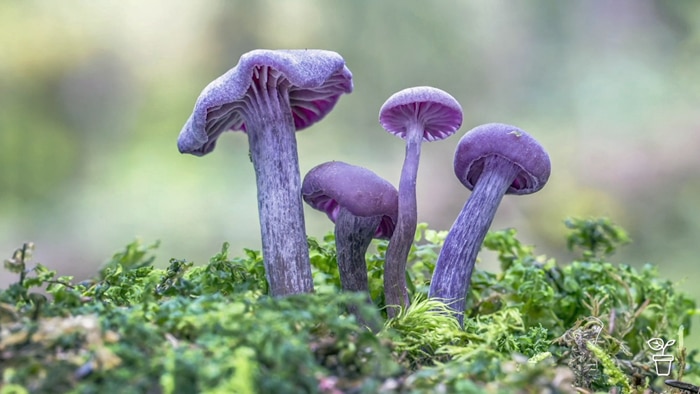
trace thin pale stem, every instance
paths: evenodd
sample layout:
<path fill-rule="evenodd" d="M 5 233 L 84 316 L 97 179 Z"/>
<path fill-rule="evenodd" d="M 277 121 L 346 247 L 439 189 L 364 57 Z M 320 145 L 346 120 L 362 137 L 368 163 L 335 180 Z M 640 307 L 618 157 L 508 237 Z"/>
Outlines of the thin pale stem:
<path fill-rule="evenodd" d="M 453 225 L 441 250 L 431 282 L 429 297 L 440 299 L 452 308 L 456 316 L 462 325 L 466 301 L 466 296 L 477 255 L 503 196 L 516 177 L 520 170 L 518 166 L 507 160 L 496 156 L 490 156 L 486 160 L 483 171 L 475 185 L 472 193 Z"/>
<path fill-rule="evenodd" d="M 417 124 L 407 130 L 405 158 L 399 183 L 398 214 L 396 226 L 387 249 L 386 256 L 384 278 L 385 301 L 389 318 L 395 317 L 398 312 L 398 307 L 406 308 L 410 303 L 406 282 L 406 268 L 407 260 L 415 235 L 417 224 L 416 184 L 421 145 L 423 137 L 423 129 Z"/>

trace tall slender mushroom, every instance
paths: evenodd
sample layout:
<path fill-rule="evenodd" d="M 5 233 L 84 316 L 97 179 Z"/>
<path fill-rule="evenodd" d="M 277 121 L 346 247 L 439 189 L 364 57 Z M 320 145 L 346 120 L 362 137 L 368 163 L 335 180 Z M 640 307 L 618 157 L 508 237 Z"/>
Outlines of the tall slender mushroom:
<path fill-rule="evenodd" d="M 202 156 L 212 151 L 219 136 L 225 131 L 242 130 L 248 137 L 251 156 L 256 176 L 263 255 L 267 278 L 272 295 L 279 296 L 313 291 L 313 287 L 301 198 L 301 187 L 295 131 L 305 128 L 320 120 L 332 110 L 341 94 L 352 92 L 352 76 L 342 57 L 334 52 L 319 50 L 255 50 L 242 55 L 236 66 L 209 84 L 200 95 L 190 116 L 179 135 L 178 146 L 180 152 Z"/>
<path fill-rule="evenodd" d="M 395 307 L 405 307 L 409 305 L 405 274 L 407 259 L 415 235 L 417 222 L 416 182 L 421 146 L 421 142 L 441 140 L 455 133 L 462 123 L 462 109 L 459 103 L 448 93 L 434 87 L 422 86 L 402 90 L 389 97 L 380 109 L 379 123 L 389 132 L 406 140 L 405 160 L 402 169 L 399 186 L 399 213 L 395 231 L 391 238 L 386 254 L 384 286 L 388 316 L 394 317 L 398 311 Z"/>
<path fill-rule="evenodd" d="M 324 212 L 335 224 L 335 237 L 340 278 L 343 290 L 351 292 L 368 292 L 368 278 L 365 257 L 368 246 L 373 238 L 388 239 L 393 234 L 398 208 L 398 192 L 394 186 L 368 169 L 338 161 L 322 163 L 310 170 L 304 178 L 302 185 L 303 200 L 313 208 Z"/>
<path fill-rule="evenodd" d="M 476 258 L 500 202 L 504 194 L 524 195 L 539 191 L 546 183 L 549 177 L 551 168 L 549 156 L 540 144 L 531 136 L 519 128 L 504 124 L 491 123 L 479 126 L 466 133 L 459 141 L 454 160 L 454 171 L 461 184 L 473 191 L 449 232 L 438 258 L 430 286 L 429 297 L 442 300 L 454 310 L 456 316 L 462 324 L 469 283 Z"/>

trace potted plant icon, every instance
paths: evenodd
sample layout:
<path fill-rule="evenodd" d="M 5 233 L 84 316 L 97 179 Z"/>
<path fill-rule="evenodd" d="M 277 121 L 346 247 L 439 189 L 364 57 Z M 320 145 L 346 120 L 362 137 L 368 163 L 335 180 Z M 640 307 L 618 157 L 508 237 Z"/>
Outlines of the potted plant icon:
<path fill-rule="evenodd" d="M 658 376 L 669 376 L 671 371 L 674 356 L 669 354 L 664 353 L 666 348 L 675 344 L 675 340 L 669 340 L 668 342 L 664 342 L 662 338 L 653 338 L 647 341 L 648 346 L 653 350 L 662 353 L 652 355 L 652 359 L 655 364 L 655 369 Z"/>

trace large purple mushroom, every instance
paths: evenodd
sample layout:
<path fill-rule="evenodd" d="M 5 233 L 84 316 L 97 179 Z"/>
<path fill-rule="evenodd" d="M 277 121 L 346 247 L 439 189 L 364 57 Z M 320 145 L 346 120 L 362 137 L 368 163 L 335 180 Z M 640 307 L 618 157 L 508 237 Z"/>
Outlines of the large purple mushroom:
<path fill-rule="evenodd" d="M 398 192 L 394 186 L 368 169 L 338 161 L 322 163 L 310 170 L 304 178 L 302 186 L 303 200 L 313 208 L 323 212 L 335 223 L 335 237 L 340 278 L 343 290 L 350 292 L 368 292 L 368 278 L 365 257 L 368 246 L 373 238 L 388 239 L 393 234 L 398 208 Z"/>
<path fill-rule="evenodd" d="M 295 132 L 311 125 L 320 120 L 332 110 L 341 94 L 353 91 L 352 76 L 342 57 L 334 52 L 319 50 L 254 50 L 243 55 L 236 66 L 209 84 L 200 95 L 190 116 L 179 135 L 178 146 L 180 152 L 202 156 L 212 151 L 219 136 L 225 131 L 241 130 L 247 134 L 251 156 L 256 176 L 264 263 L 271 294 L 277 296 L 313 291 L 301 196 L 301 185 Z"/>
<path fill-rule="evenodd" d="M 468 287 L 475 261 L 498 206 L 504 194 L 524 195 L 539 191 L 546 183 L 549 177 L 551 168 L 549 156 L 540 144 L 526 132 L 516 127 L 504 124 L 491 123 L 479 126 L 466 133 L 459 142 L 454 159 L 454 170 L 457 177 L 472 193 L 453 225 L 446 239 L 437 261 L 430 288 L 429 297 L 441 300 L 451 307 L 462 325 Z"/>
<path fill-rule="evenodd" d="M 409 305 L 405 273 L 408 255 L 416 232 L 417 218 L 416 183 L 422 141 L 434 141 L 446 138 L 455 133 L 462 123 L 462 109 L 459 103 L 448 93 L 434 87 L 422 86 L 402 90 L 389 97 L 380 110 L 379 122 L 387 131 L 406 140 L 406 152 L 399 185 L 399 214 L 395 231 L 390 241 L 386 254 L 384 283 L 387 311 L 390 317 L 395 316 L 398 310 L 396 307 L 405 307 Z"/>

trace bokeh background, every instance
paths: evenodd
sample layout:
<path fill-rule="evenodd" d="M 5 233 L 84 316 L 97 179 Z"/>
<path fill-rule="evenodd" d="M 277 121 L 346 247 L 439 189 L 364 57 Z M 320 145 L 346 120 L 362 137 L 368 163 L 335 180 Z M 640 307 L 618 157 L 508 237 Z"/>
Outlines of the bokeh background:
<path fill-rule="evenodd" d="M 401 0 L 313 1 L 118 0 L 65 2 L 28 0 L 0 2 L 0 253 L 7 257 L 25 240 L 37 243 L 36 260 L 78 277 L 90 276 L 112 253 L 137 237 L 148 243 L 159 240 L 158 264 L 165 265 L 171 256 L 204 263 L 228 240 L 235 251 L 260 247 L 255 185 L 245 134 L 224 134 L 213 154 L 200 158 L 177 153 L 176 138 L 203 86 L 236 64 L 240 55 L 255 48 L 323 48 L 341 53 L 354 74 L 355 92 L 342 98 L 327 119 L 297 134 L 302 174 L 323 161 L 340 160 L 368 167 L 398 185 L 405 144 L 382 129 L 377 121 L 379 107 L 393 92 L 415 85 L 432 85 L 450 92 L 464 107 L 464 126 L 452 139 L 424 144 L 418 183 L 419 219 L 438 229 L 448 229 L 469 195 L 453 175 L 452 157 L 458 138 L 475 125 L 495 121 L 518 125 L 538 138 L 552 155 L 553 171 L 548 185 L 536 195 L 504 198 L 492 228 L 517 227 L 522 239 L 537 246 L 539 252 L 564 260 L 573 258 L 565 249 L 563 220 L 568 216 L 608 216 L 628 230 L 634 242 L 612 260 L 640 265 L 648 261 L 659 265 L 662 275 L 678 281 L 695 296 L 699 295 L 700 197 L 700 2 L 692 0 L 544 1 L 515 2 L 503 0 L 430 2 Z M 307 209 L 307 232 L 318 237 L 333 229 L 323 214 Z"/>

